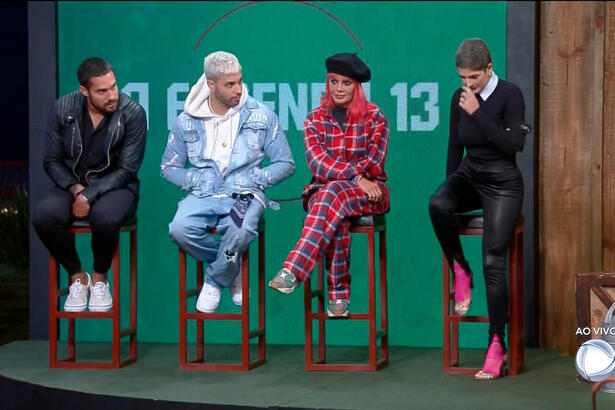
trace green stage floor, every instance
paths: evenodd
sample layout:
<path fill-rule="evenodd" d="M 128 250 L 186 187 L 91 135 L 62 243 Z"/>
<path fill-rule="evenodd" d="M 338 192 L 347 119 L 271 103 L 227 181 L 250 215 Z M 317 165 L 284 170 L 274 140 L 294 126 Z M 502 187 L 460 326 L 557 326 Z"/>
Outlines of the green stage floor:
<path fill-rule="evenodd" d="M 474 381 L 471 376 L 451 376 L 442 374 L 442 353 L 440 349 L 404 348 L 392 347 L 389 366 L 375 373 L 350 373 L 304 372 L 304 346 L 268 345 L 266 364 L 249 372 L 219 372 L 181 371 L 178 367 L 178 346 L 174 344 L 140 344 L 138 362 L 118 370 L 53 370 L 48 368 L 48 345 L 46 341 L 18 341 L 0 347 L 0 375 L 16 380 L 57 388 L 106 395 L 198 403 L 245 405 L 261 407 L 287 407 L 356 409 L 591 409 L 591 384 L 577 382 L 573 358 L 561 356 L 557 351 L 533 349 L 526 350 L 526 365 L 522 374 L 487 382 Z M 108 344 L 77 344 L 78 356 L 106 360 L 111 355 Z M 367 357 L 367 349 L 351 347 L 328 348 L 328 359 L 350 360 Z M 239 349 L 233 346 L 213 346 L 211 356 L 238 357 Z M 601 392 L 598 396 L 598 409 L 615 409 L 615 395 Z M 465 359 L 480 362 L 483 350 L 462 351 Z M 98 357 L 101 353 L 109 356 Z"/>

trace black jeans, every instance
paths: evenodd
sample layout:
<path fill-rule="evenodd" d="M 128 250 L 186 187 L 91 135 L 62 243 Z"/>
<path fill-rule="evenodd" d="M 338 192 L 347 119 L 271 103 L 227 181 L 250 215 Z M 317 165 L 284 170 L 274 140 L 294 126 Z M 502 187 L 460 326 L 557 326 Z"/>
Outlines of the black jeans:
<path fill-rule="evenodd" d="M 73 196 L 66 190 L 56 187 L 50 191 L 36 207 L 33 214 L 32 223 L 42 242 L 56 259 L 67 271 L 69 275 L 77 273 L 81 268 L 81 262 L 76 251 L 74 237 L 68 234 L 67 227 L 75 220 L 72 214 Z M 106 273 L 111 265 L 113 253 L 119 240 L 119 229 L 122 223 L 134 215 L 137 208 L 137 199 L 134 193 L 127 189 L 116 189 L 103 194 L 91 207 L 88 220 L 92 228 L 92 239 L 91 243 L 94 259 L 93 267 L 95 272 Z"/>
<path fill-rule="evenodd" d="M 523 179 L 514 160 L 478 161 L 465 157 L 457 171 L 449 176 L 430 198 L 429 212 L 436 235 L 451 267 L 454 259 L 464 268 L 470 269 L 464 256 L 459 237 L 459 234 L 453 214 L 483 208 L 484 219 L 482 251 L 483 255 L 483 270 L 486 286 L 489 321 L 489 341 L 497 333 L 501 342 L 505 342 L 504 335 L 508 312 L 508 290 L 506 276 L 507 258 L 511 239 L 520 217 L 523 197 Z"/>

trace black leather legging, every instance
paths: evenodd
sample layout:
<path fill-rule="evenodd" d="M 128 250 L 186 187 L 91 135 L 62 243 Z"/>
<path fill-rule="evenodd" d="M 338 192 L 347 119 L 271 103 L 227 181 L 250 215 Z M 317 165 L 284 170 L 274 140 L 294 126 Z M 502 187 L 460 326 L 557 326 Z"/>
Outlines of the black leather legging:
<path fill-rule="evenodd" d="M 508 290 L 506 276 L 507 259 L 510 242 L 520 216 L 523 197 L 523 179 L 514 160 L 480 161 L 472 160 L 466 157 L 462 161 L 459 169 L 449 176 L 430 198 L 429 209 L 431 220 L 438 239 L 451 267 L 455 261 L 468 270 L 469 266 L 464 256 L 459 237 L 459 234 L 453 214 L 482 208 L 484 216 L 483 247 L 483 270 L 486 286 L 489 321 L 489 340 L 497 333 L 503 344 L 508 311 Z"/>

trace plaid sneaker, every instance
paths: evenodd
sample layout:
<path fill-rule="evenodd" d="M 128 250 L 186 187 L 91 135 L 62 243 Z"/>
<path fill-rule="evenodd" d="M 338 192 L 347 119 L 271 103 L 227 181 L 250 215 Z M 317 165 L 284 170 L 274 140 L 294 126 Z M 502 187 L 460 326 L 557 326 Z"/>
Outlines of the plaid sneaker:
<path fill-rule="evenodd" d="M 283 267 L 278 273 L 269 283 L 269 287 L 277 290 L 282 293 L 289 294 L 293 292 L 295 288 L 299 286 L 299 281 L 295 275 Z"/>
<path fill-rule="evenodd" d="M 348 317 L 349 313 L 348 309 L 349 301 L 348 299 L 338 299 L 336 300 L 330 300 L 327 311 L 327 316 L 334 318 L 341 318 Z"/>

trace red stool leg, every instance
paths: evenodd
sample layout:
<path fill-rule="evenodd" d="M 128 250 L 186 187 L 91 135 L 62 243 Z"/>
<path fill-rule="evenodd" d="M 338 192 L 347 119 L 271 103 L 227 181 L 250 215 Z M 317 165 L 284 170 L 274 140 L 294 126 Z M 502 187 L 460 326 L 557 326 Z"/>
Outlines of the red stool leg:
<path fill-rule="evenodd" d="M 120 244 L 118 240 L 117 246 L 114 252 L 112 263 L 113 291 L 112 300 L 113 298 L 112 333 L 112 362 L 115 367 L 119 367 L 120 357 L 120 271 L 119 248 Z"/>
<path fill-rule="evenodd" d="M 517 375 L 521 370 L 523 358 L 523 338 L 522 334 L 523 330 L 523 314 L 522 310 L 523 290 L 523 275 L 522 234 L 518 228 L 511 242 L 509 272 L 510 306 L 509 339 L 510 361 L 510 375 Z"/>
<path fill-rule="evenodd" d="M 304 282 L 304 308 L 305 342 L 305 365 L 307 369 L 311 366 L 313 359 L 312 332 L 312 314 L 311 307 L 312 303 L 311 292 L 311 279 L 308 277 Z"/>
<path fill-rule="evenodd" d="M 442 298 L 443 302 L 443 309 L 442 307 L 443 315 L 443 368 L 445 373 L 448 373 L 450 366 L 450 338 L 451 334 L 450 311 L 450 300 L 451 296 L 450 291 L 450 280 L 449 267 L 447 259 L 444 255 L 443 258 L 443 294 Z"/>
<path fill-rule="evenodd" d="M 67 356 L 65 361 L 75 361 L 76 356 L 75 333 L 75 318 L 68 318 L 68 328 L 67 351 Z"/>
<path fill-rule="evenodd" d="M 130 355 L 131 359 L 136 360 L 137 358 L 137 341 L 136 337 L 137 319 L 137 279 L 136 238 L 136 225 L 135 228 L 130 231 L 130 326 L 131 330 L 130 339 Z"/>
<path fill-rule="evenodd" d="M 196 361 L 203 362 L 204 360 L 204 321 L 201 319 L 196 319 Z M 197 261 L 196 266 L 197 271 L 196 282 L 197 288 L 200 289 L 204 286 L 204 267 L 202 261 Z M 188 302 L 184 299 L 184 305 Z"/>
<path fill-rule="evenodd" d="M 517 315 L 518 319 L 517 321 L 518 325 L 519 337 L 518 339 L 519 351 L 517 359 L 518 365 L 518 372 L 521 372 L 524 366 L 524 228 L 523 226 L 521 232 L 518 238 L 518 242 L 517 246 L 518 252 L 518 256 L 519 272 L 517 284 L 518 292 Z"/>
<path fill-rule="evenodd" d="M 250 333 L 249 322 L 250 318 L 249 313 L 249 297 L 245 297 L 247 292 L 249 296 L 249 247 L 244 253 L 242 260 L 242 287 L 243 296 L 242 305 L 242 316 L 241 320 L 242 334 L 242 366 L 244 370 L 248 370 L 250 366 L 250 349 L 249 340 L 250 342 L 249 333 Z"/>
<path fill-rule="evenodd" d="M 179 335 L 179 357 L 180 369 L 187 364 L 186 337 L 187 339 L 186 330 L 186 258 L 186 253 L 180 249 L 179 252 L 179 309 L 180 315 L 179 326 L 180 330 Z"/>
<path fill-rule="evenodd" d="M 325 329 L 325 320 L 323 315 L 325 314 L 324 304 L 325 296 L 324 275 L 325 259 L 324 257 L 320 257 L 317 270 L 318 278 L 318 291 L 319 291 L 317 299 L 318 312 L 321 316 L 318 320 L 318 327 L 319 331 L 318 336 L 318 363 L 325 363 L 326 361 Z"/>
<path fill-rule="evenodd" d="M 262 332 L 258 339 L 258 359 L 264 363 L 266 356 L 265 325 L 265 234 L 264 229 L 259 233 L 258 244 L 258 313 L 258 327 L 260 332 Z M 249 300 L 249 288 L 247 296 Z M 245 292 L 243 297 L 246 297 Z"/>
<path fill-rule="evenodd" d="M 58 307 L 58 295 L 57 297 L 58 289 L 58 265 L 55 259 L 50 254 L 49 261 L 49 269 L 50 273 L 49 284 L 49 366 L 53 368 L 57 366 L 57 349 L 58 327 L 58 320 L 56 314 Z"/>
<path fill-rule="evenodd" d="M 370 367 L 374 370 L 376 370 L 377 364 L 377 351 L 376 328 L 376 322 L 375 271 L 375 252 L 374 229 L 372 228 L 367 232 L 368 242 L 368 299 L 369 347 L 369 359 Z"/>
<path fill-rule="evenodd" d="M 386 254 L 387 254 L 386 247 L 386 229 L 379 232 L 379 251 L 380 273 L 380 295 L 381 311 L 380 326 L 383 332 L 383 335 L 381 339 L 381 363 L 384 365 L 388 364 L 389 357 L 388 340 L 388 311 L 387 288 L 387 277 Z"/>

